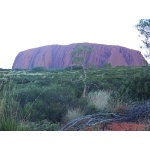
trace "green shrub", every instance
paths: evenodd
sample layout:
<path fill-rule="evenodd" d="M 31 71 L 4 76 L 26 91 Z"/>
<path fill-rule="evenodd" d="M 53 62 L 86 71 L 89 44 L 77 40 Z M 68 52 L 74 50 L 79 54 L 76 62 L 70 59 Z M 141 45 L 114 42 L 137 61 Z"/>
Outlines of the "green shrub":
<path fill-rule="evenodd" d="M 66 87 L 62 87 L 62 86 L 58 84 L 54 84 L 49 87 L 44 88 L 42 87 L 38 87 L 32 86 L 26 89 L 18 90 L 18 93 L 16 93 L 16 98 L 18 102 L 20 102 L 21 107 L 24 109 L 25 116 L 27 116 L 27 114 L 30 114 L 29 117 L 31 121 L 35 121 L 47 119 L 50 121 L 55 122 L 60 122 L 63 116 L 67 111 L 67 108 L 73 107 L 77 107 L 79 105 L 80 101 L 81 100 L 76 99 L 74 90 L 70 87 L 64 86 Z"/>
<path fill-rule="evenodd" d="M 30 112 L 30 115 L 29 120 L 34 121 L 38 121 L 46 119 L 49 121 L 54 122 L 60 122 L 65 114 L 66 110 L 65 106 L 64 108 L 60 103 L 46 103 L 41 100 L 38 100 L 32 105 L 32 109 L 28 112 Z"/>
<path fill-rule="evenodd" d="M 58 123 L 52 123 L 47 120 L 41 120 L 43 121 L 33 122 L 27 122 L 26 125 L 26 130 L 31 131 L 58 131 L 59 129 L 60 128 Z"/>
<path fill-rule="evenodd" d="M 112 67 L 111 63 L 105 63 L 103 67 L 106 68 L 111 68 Z"/>
<path fill-rule="evenodd" d="M 18 84 L 23 84 L 30 83 L 31 82 L 29 78 L 25 77 L 17 77 L 12 80 Z"/>
<path fill-rule="evenodd" d="M 149 99 L 150 99 L 150 77 L 136 77 L 128 79 L 124 83 L 118 90 L 113 93 L 112 93 L 111 97 L 114 99 L 120 99 L 124 101 L 125 102 L 130 101 L 128 100 L 137 101 L 145 101 Z"/>
<path fill-rule="evenodd" d="M 53 83 L 52 82 L 49 78 L 39 78 L 41 79 L 36 79 L 36 84 L 39 86 L 49 86 Z"/>
<path fill-rule="evenodd" d="M 42 67 L 35 67 L 30 71 L 35 72 L 42 72 L 46 71 L 46 68 Z"/>
<path fill-rule="evenodd" d="M 85 111 L 84 109 L 85 115 L 89 115 L 99 112 L 99 110 L 93 105 L 88 104 L 85 109 Z"/>
<path fill-rule="evenodd" d="M 82 70 L 84 68 L 81 66 L 76 66 L 78 65 L 74 66 L 76 65 L 72 66 L 69 66 L 65 68 L 66 71 L 71 70 Z"/>

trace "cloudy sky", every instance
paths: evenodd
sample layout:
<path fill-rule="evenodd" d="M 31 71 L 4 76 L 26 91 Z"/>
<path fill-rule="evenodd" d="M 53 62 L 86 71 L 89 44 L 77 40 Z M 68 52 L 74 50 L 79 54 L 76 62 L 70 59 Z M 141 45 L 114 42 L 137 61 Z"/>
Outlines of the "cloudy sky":
<path fill-rule="evenodd" d="M 11 68 L 14 60 L 17 54 L 21 51 L 32 48 L 46 45 L 57 44 L 67 44 L 83 42 L 117 45 L 124 46 L 131 49 L 140 50 L 141 40 L 138 36 L 138 32 L 134 27 L 138 22 L 139 19 L 144 18 L 148 18 L 149 10 L 149 5 L 148 0 L 137 0 L 139 1 L 131 0 L 65 0 L 0 0 L 0 68 Z"/>

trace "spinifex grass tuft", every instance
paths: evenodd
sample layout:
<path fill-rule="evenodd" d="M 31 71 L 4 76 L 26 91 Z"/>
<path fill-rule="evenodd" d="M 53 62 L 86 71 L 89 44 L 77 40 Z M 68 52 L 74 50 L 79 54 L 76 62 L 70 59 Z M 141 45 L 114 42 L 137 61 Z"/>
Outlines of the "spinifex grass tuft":
<path fill-rule="evenodd" d="M 97 109 L 102 110 L 106 109 L 108 105 L 108 101 L 110 98 L 110 92 L 105 91 L 101 90 L 99 91 L 91 92 L 88 94 L 89 102 L 97 108 Z"/>

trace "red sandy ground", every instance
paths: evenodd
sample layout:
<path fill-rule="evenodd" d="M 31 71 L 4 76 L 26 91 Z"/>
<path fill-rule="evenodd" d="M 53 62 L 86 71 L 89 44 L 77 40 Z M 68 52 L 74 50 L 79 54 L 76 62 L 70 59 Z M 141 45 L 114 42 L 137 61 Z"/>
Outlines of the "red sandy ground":
<path fill-rule="evenodd" d="M 105 130 L 106 131 L 141 131 L 145 130 L 146 126 L 147 125 L 142 124 L 132 123 L 121 122 L 123 123 L 114 123 L 108 124 Z M 96 129 L 93 127 L 88 127 L 84 130 L 89 131 L 94 131 L 98 130 L 99 131 L 103 131 L 102 127 L 100 124 Z"/>

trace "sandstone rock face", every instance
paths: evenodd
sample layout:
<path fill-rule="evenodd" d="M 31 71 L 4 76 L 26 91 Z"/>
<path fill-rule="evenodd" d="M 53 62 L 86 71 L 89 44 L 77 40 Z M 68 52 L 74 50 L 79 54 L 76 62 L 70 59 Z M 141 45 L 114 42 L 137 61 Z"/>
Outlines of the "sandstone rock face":
<path fill-rule="evenodd" d="M 104 64 L 109 63 L 114 67 L 117 66 L 143 66 L 145 60 L 141 53 L 141 52 L 123 47 L 119 46 L 107 45 L 100 44 L 84 43 L 76 43 L 78 44 L 62 45 L 52 45 L 35 48 L 27 50 L 21 52 L 17 55 L 13 64 L 12 69 L 31 69 L 35 67 L 42 67 L 54 69 L 60 68 L 64 68 L 70 66 L 72 61 L 71 52 L 75 49 L 77 45 L 81 45 L 81 46 L 85 45 L 92 48 L 91 52 L 86 59 L 87 62 L 97 67 L 102 67 Z"/>

